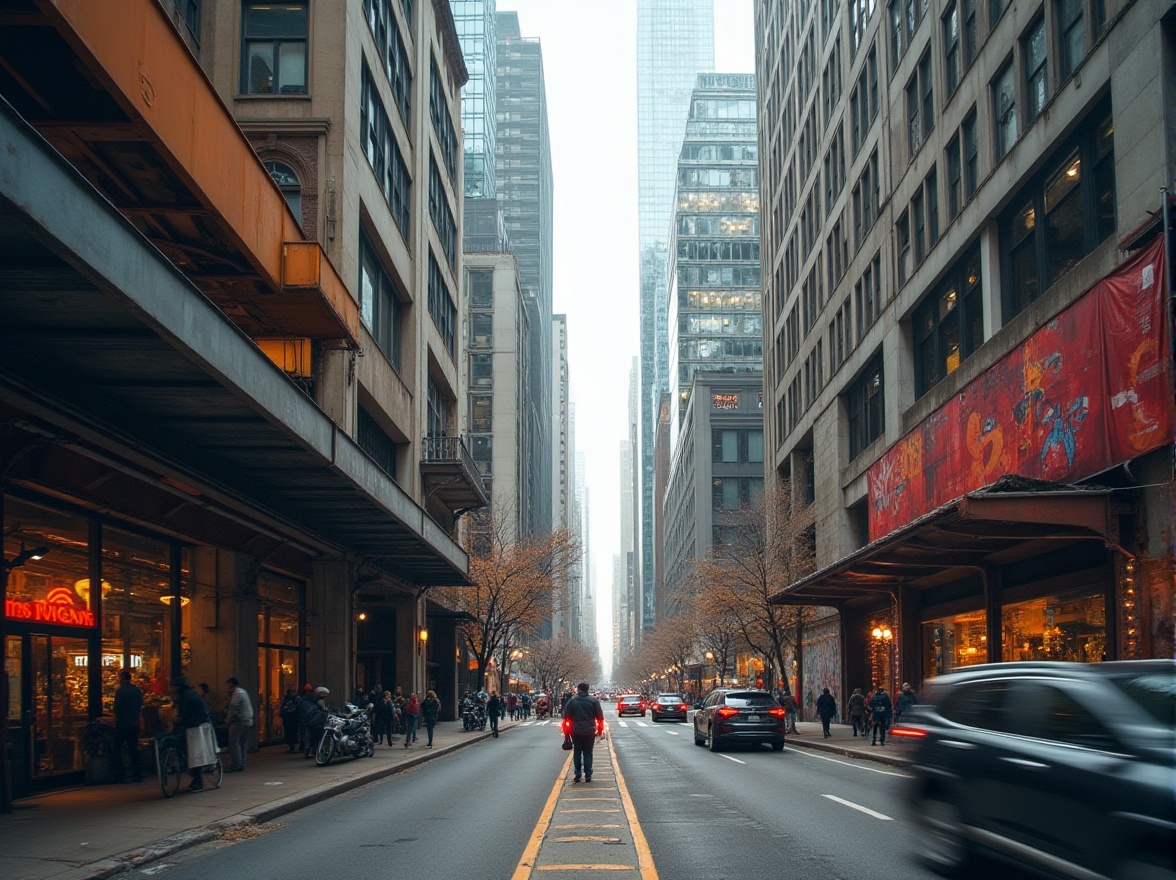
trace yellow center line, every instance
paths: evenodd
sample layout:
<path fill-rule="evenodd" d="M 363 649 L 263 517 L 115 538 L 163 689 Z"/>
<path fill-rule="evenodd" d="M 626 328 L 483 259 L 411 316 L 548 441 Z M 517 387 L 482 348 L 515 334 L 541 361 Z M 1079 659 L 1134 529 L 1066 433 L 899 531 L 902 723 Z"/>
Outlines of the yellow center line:
<path fill-rule="evenodd" d="M 549 826 L 555 829 L 590 828 L 620 828 L 620 824 L 576 823 L 574 824 L 562 824 Z"/>
<path fill-rule="evenodd" d="M 517 866 L 512 875 L 512 880 L 527 880 L 530 876 L 541 845 L 554 812 L 569 767 L 572 761 L 573 756 L 570 751 L 550 794 Z"/>
<path fill-rule="evenodd" d="M 581 809 L 571 809 L 561 808 L 560 810 L 561 814 L 566 813 L 617 813 L 622 811 L 619 809 L 583 808 Z"/>
<path fill-rule="evenodd" d="M 611 737 L 608 741 L 610 755 L 615 772 L 616 780 L 629 822 L 641 872 L 641 880 L 659 880 L 659 876 L 653 861 L 652 854 L 637 817 L 636 811 L 631 799 L 617 760 Z"/>
<path fill-rule="evenodd" d="M 631 871 L 636 869 L 632 866 L 626 865 L 604 864 L 567 864 L 565 865 L 552 865 L 538 866 L 537 870 L 542 871 L 582 871 L 587 870 L 606 871 L 610 870 L 615 871 Z"/>
<path fill-rule="evenodd" d="M 586 841 L 609 842 L 618 842 L 620 838 L 616 837 L 597 835 L 579 835 L 573 836 L 556 837 L 550 838 L 550 842 L 581 842 Z"/>

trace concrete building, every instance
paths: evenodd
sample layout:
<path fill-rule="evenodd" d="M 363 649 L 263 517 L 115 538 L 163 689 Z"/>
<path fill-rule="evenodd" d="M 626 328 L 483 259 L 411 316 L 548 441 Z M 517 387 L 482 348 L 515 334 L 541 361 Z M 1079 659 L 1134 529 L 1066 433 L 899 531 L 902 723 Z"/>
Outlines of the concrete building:
<path fill-rule="evenodd" d="M 708 556 L 716 538 L 715 513 L 754 505 L 763 494 L 764 470 L 762 375 L 757 373 L 699 372 L 694 374 L 681 429 L 668 470 L 667 484 L 663 502 L 665 586 L 669 593 L 689 574 L 691 559 Z"/>
<path fill-rule="evenodd" d="M 670 399 L 670 443 L 675 446 L 677 432 L 683 421 L 694 374 L 699 371 L 762 372 L 763 341 L 759 257 L 759 201 L 754 74 L 700 73 L 690 101 L 685 136 L 678 161 L 670 243 L 668 312 L 669 368 L 673 389 Z"/>
<path fill-rule="evenodd" d="M 802 694 L 923 680 L 973 662 L 1031 659 L 1097 660 L 1172 655 L 1172 365 L 1165 311 L 1171 281 L 1163 257 L 1161 187 L 1171 187 L 1176 172 L 1173 7 L 1169 1 L 1068 0 L 1022 3 L 944 0 L 802 4 L 761 0 L 755 4 L 762 179 L 767 473 L 786 478 L 816 506 L 816 572 L 781 595 L 781 601 L 838 609 L 805 644 Z"/>
<path fill-rule="evenodd" d="M 667 254 L 676 170 L 691 93 L 698 73 L 714 67 L 713 0 L 637 0 L 638 180 L 640 285 L 639 304 L 640 375 L 639 422 L 636 469 L 640 492 L 638 500 L 637 586 L 640 615 L 638 631 L 651 628 L 655 621 L 656 600 L 654 586 L 654 444 L 661 394 L 669 392 L 667 314 Z"/>
<path fill-rule="evenodd" d="M 13 678 L 0 738 L 13 744 L 3 786 L 19 794 L 81 779 L 81 728 L 110 707 L 117 670 L 130 668 L 147 693 L 149 735 L 154 733 L 174 674 L 219 684 L 234 674 L 256 699 L 258 740 L 280 737 L 277 706 L 285 690 L 311 680 L 342 696 L 360 683 L 437 689 L 451 718 L 457 700 L 454 623 L 422 588 L 464 582 L 468 561 L 457 541 L 460 511 L 486 503 L 485 491 L 461 438 L 465 428 L 457 222 L 461 208 L 457 101 L 466 73 L 447 6 L 371 1 L 346 17 L 321 4 L 124 0 L 114 29 L 104 4 L 29 4 L 0 31 L 5 143 L 0 189 L 0 304 L 5 316 L 0 361 L 4 616 L 0 619 Z M 60 670 L 37 685 L 33 669 Z"/>
<path fill-rule="evenodd" d="M 520 278 L 531 315 L 532 398 L 536 401 L 537 421 L 531 426 L 536 467 L 532 468 L 535 489 L 529 533 L 546 534 L 553 524 L 551 503 L 553 475 L 550 470 L 553 416 L 550 408 L 553 361 L 552 328 L 553 184 L 541 42 L 522 36 L 517 12 L 499 12 L 496 16 L 496 158 L 497 196 L 504 217 L 512 251 L 518 258 Z"/>

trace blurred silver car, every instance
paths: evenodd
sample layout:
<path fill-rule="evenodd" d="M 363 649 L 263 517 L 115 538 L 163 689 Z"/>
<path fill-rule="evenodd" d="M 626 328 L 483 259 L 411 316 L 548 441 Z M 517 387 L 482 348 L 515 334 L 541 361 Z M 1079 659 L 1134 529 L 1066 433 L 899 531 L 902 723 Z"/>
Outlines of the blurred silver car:
<path fill-rule="evenodd" d="M 987 664 L 937 678 L 924 687 L 925 703 L 916 706 L 890 734 L 916 743 L 909 803 L 921 831 L 921 849 L 929 865 L 947 877 L 967 873 L 978 852 L 1049 876 L 1117 880 L 1155 880 L 1176 877 L 1173 858 L 1176 849 L 1176 660 L 1080 664 L 1055 662 Z"/>

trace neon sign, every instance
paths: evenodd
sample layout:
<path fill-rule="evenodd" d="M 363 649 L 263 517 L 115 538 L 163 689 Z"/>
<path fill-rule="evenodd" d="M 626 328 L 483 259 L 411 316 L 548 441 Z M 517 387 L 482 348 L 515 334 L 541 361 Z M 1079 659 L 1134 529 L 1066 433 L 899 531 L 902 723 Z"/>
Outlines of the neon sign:
<path fill-rule="evenodd" d="M 97 624 L 93 610 L 75 606 L 73 592 L 64 588 L 57 588 L 51 591 L 45 599 L 28 601 L 15 599 L 5 599 L 5 616 L 10 620 L 78 627 L 93 627 Z"/>

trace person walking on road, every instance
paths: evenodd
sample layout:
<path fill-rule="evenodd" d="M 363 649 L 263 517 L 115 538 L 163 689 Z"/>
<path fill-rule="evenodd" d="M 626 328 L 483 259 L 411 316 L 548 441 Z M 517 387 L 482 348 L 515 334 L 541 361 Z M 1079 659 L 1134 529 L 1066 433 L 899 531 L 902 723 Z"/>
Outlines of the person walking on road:
<path fill-rule="evenodd" d="M 434 729 L 438 720 L 441 704 L 435 692 L 431 689 L 426 692 L 426 698 L 421 704 L 421 712 L 427 733 L 427 741 L 426 748 L 433 748 Z"/>
<path fill-rule="evenodd" d="M 225 681 L 229 686 L 230 695 L 226 716 L 226 722 L 228 726 L 228 744 L 231 760 L 228 772 L 242 772 L 245 768 L 245 762 L 248 749 L 248 739 L 254 724 L 254 715 L 250 699 L 245 689 L 240 687 L 237 677 L 230 677 Z"/>
<path fill-rule="evenodd" d="M 823 735 L 827 738 L 831 736 L 830 729 L 830 722 L 837 712 L 837 704 L 828 687 L 825 687 L 816 701 L 816 710 L 821 720 L 823 731 Z"/>
<path fill-rule="evenodd" d="M 176 692 L 175 699 L 177 718 L 173 725 L 173 733 L 179 734 L 181 747 L 186 750 L 186 731 L 211 721 L 205 700 L 189 685 L 186 677 L 181 675 L 172 679 L 172 685 Z M 187 791 L 199 792 L 204 790 L 203 777 L 203 766 L 189 766 L 191 780 Z"/>
<path fill-rule="evenodd" d="M 486 708 L 486 712 L 490 725 L 493 739 L 499 737 L 499 723 L 502 713 L 502 701 L 497 692 L 492 691 L 487 702 Z"/>
<path fill-rule="evenodd" d="M 886 734 L 889 726 L 893 705 L 890 697 L 885 688 L 880 686 L 874 693 L 869 702 L 868 706 L 871 716 L 872 723 L 871 734 L 871 745 L 876 745 L 880 737 L 882 747 L 886 745 Z"/>
<path fill-rule="evenodd" d="M 595 738 L 603 734 L 604 722 L 603 710 L 600 701 L 589 693 L 589 686 L 587 682 L 580 682 L 577 686 L 577 694 L 566 701 L 562 715 L 566 722 L 565 731 L 570 730 L 573 743 L 573 751 L 574 783 L 580 783 L 582 773 L 586 782 L 592 782 L 593 766 L 593 750 Z"/>
<path fill-rule="evenodd" d="M 143 693 L 131 680 L 130 670 L 122 669 L 118 675 L 120 685 L 115 694 L 114 703 L 115 728 L 114 733 L 114 754 L 116 762 L 120 764 L 124 750 L 128 761 L 127 769 L 120 774 L 122 781 L 142 782 L 142 775 L 139 758 L 138 743 L 141 727 L 141 713 L 143 705 Z"/>
<path fill-rule="evenodd" d="M 416 692 L 412 692 L 403 707 L 405 732 L 405 748 L 409 748 L 412 743 L 416 741 L 417 735 L 417 728 L 419 721 L 421 704 Z"/>
<path fill-rule="evenodd" d="M 865 712 L 866 700 L 860 688 L 855 688 L 847 702 L 848 712 L 853 731 L 853 737 L 858 736 L 860 730 L 862 737 L 866 735 Z"/>

